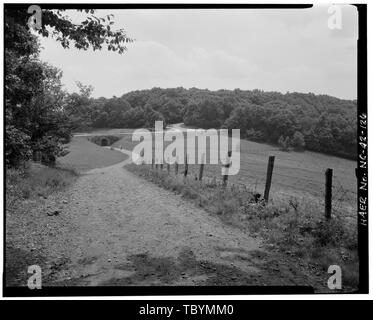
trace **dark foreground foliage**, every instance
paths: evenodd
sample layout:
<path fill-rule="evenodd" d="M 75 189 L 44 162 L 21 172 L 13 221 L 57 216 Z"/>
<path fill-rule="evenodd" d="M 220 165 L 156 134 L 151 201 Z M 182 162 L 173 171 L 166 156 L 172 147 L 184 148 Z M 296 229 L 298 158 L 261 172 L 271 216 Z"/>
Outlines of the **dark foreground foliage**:
<path fill-rule="evenodd" d="M 40 60 L 39 56 L 40 46 L 36 33 L 44 37 L 52 37 L 64 47 L 68 48 L 72 45 L 79 49 L 86 50 L 90 47 L 97 51 L 105 46 L 108 50 L 123 53 L 126 48 L 125 44 L 132 41 L 122 29 L 116 30 L 109 28 L 113 23 L 113 15 L 98 19 L 94 14 L 95 10 L 85 10 L 87 19 L 76 25 L 65 15 L 64 10 L 42 10 L 42 28 L 35 32 L 28 27 L 28 22 L 31 16 L 27 11 L 28 5 L 22 6 L 6 5 L 4 10 L 5 76 L 5 113 L 6 127 L 5 152 L 6 166 L 11 167 L 18 167 L 24 162 L 32 158 L 45 164 L 54 165 L 57 157 L 64 153 L 62 145 L 70 140 L 71 131 L 77 126 L 70 108 L 80 108 L 85 101 L 85 87 L 81 86 L 80 100 L 76 104 L 76 96 L 68 94 L 63 90 L 61 82 L 62 72 L 56 68 Z"/>

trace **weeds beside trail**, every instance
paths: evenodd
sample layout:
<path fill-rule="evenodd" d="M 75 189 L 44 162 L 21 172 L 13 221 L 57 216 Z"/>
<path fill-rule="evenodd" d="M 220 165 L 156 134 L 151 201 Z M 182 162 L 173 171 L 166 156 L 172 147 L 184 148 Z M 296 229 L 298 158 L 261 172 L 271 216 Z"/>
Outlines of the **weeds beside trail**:
<path fill-rule="evenodd" d="M 27 270 L 28 266 L 37 264 L 45 270 L 48 259 L 46 255 L 47 247 L 43 239 L 47 238 L 54 242 L 56 238 L 55 233 L 60 232 L 62 227 L 61 223 L 62 219 L 52 219 L 46 214 L 45 210 L 52 211 L 61 210 L 57 202 L 49 208 L 43 209 L 43 203 L 65 189 L 73 183 L 78 175 L 75 170 L 66 168 L 50 167 L 45 166 L 38 163 L 29 162 L 22 167 L 15 169 L 6 168 L 6 251 L 5 282 L 7 286 L 25 286 L 28 278 Z"/>
<path fill-rule="evenodd" d="M 28 199 L 35 196 L 47 196 L 54 191 L 58 191 L 67 186 L 78 176 L 78 173 L 73 169 L 54 167 L 48 167 L 34 162 L 30 162 L 21 168 L 15 169 L 6 169 L 6 191 L 7 199 L 11 203 L 16 200 Z"/>
<path fill-rule="evenodd" d="M 315 206 L 305 200 L 300 201 L 294 197 L 280 203 L 270 203 L 266 206 L 261 202 L 255 202 L 254 192 L 245 186 L 229 185 L 225 188 L 217 180 L 206 177 L 201 182 L 192 177 L 185 178 L 181 173 L 176 176 L 173 172 L 169 174 L 165 169 L 157 170 L 149 165 L 140 165 L 132 164 L 125 168 L 157 184 L 162 187 L 173 191 L 192 201 L 198 206 L 213 214 L 217 215 L 226 223 L 248 231 L 251 235 L 263 237 L 270 249 L 281 252 L 299 260 L 303 264 L 309 268 L 316 274 L 327 274 L 329 265 L 339 265 L 342 269 L 342 278 L 343 288 L 348 291 L 357 289 L 358 279 L 357 230 L 342 215 L 335 215 L 330 221 L 326 221 L 321 211 Z"/>

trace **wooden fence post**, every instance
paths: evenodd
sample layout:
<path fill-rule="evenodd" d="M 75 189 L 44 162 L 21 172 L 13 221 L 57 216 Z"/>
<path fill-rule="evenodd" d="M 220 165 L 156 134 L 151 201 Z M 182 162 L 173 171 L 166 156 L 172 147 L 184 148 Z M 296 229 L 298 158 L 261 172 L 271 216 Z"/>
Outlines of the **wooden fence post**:
<path fill-rule="evenodd" d="M 328 221 L 331 217 L 332 205 L 332 183 L 333 169 L 328 168 L 325 172 L 325 217 Z"/>
<path fill-rule="evenodd" d="M 266 183 L 265 186 L 264 197 L 265 203 L 268 203 L 270 187 L 271 187 L 271 183 L 273 170 L 274 164 L 275 156 L 269 156 L 267 171 Z"/>
<path fill-rule="evenodd" d="M 169 158 L 167 160 L 167 173 L 169 174 L 170 173 L 170 169 Z"/>
<path fill-rule="evenodd" d="M 205 159 L 205 155 L 203 152 L 201 159 L 201 161 L 199 173 L 199 181 L 201 181 L 203 176 L 204 165 Z"/>
<path fill-rule="evenodd" d="M 178 158 L 176 158 L 175 165 L 175 175 L 178 175 Z"/>
<path fill-rule="evenodd" d="M 185 158 L 185 166 L 184 173 L 184 177 L 186 177 L 188 173 L 188 155 L 186 155 Z"/>
<path fill-rule="evenodd" d="M 231 153 L 233 152 L 229 151 L 228 152 L 227 162 L 224 166 L 224 167 L 226 171 L 224 175 L 223 176 L 223 186 L 225 187 L 227 185 L 228 175 L 228 173 L 227 175 L 229 169 L 231 165 L 231 160 L 230 162 Z"/>

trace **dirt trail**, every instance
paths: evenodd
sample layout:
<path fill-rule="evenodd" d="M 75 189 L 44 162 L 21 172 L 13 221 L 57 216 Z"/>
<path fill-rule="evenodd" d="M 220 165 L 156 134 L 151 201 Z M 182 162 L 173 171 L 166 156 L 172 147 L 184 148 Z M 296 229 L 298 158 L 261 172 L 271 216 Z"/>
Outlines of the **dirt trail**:
<path fill-rule="evenodd" d="M 211 215 L 175 194 L 140 178 L 123 168 L 123 162 L 108 167 L 90 170 L 79 178 L 64 194 L 46 199 L 46 207 L 55 206 L 63 201 L 62 212 L 59 216 L 47 217 L 51 224 L 56 223 L 61 226 L 48 245 L 50 263 L 48 273 L 48 285 L 315 285 L 305 273 L 295 266 L 271 253 L 265 252 L 262 242 L 233 227 L 223 224 L 219 218 Z"/>

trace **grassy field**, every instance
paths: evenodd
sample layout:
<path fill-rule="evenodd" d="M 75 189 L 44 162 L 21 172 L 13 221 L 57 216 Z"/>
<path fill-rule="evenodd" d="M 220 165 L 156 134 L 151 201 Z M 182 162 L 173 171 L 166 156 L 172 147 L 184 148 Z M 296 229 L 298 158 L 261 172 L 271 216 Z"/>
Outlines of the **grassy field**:
<path fill-rule="evenodd" d="M 239 175 L 229 176 L 229 182 L 233 184 L 244 185 L 254 191 L 263 194 L 264 190 L 268 158 L 271 155 L 275 156 L 275 161 L 270 196 L 270 200 L 276 203 L 287 201 L 292 198 L 296 198 L 301 202 L 306 202 L 317 208 L 322 212 L 324 200 L 325 170 L 329 168 L 333 168 L 333 202 L 334 214 L 340 214 L 342 211 L 344 216 L 355 217 L 357 192 L 355 172 L 356 162 L 349 160 L 307 151 L 301 152 L 281 152 L 277 147 L 245 140 L 241 140 L 241 162 Z M 204 177 L 214 177 L 218 180 L 222 178 L 221 173 L 221 165 L 206 165 L 204 169 Z M 112 146 L 117 147 L 121 146 L 126 149 L 132 150 L 138 142 L 132 142 L 131 134 L 125 134 Z M 199 165 L 189 165 L 188 174 L 194 177 L 198 175 Z M 182 164 L 179 170 L 184 170 Z"/>
<path fill-rule="evenodd" d="M 135 129 L 119 128 L 121 129 L 115 128 L 111 129 L 98 129 L 88 132 L 77 132 L 73 134 L 76 135 L 76 136 L 89 134 L 94 135 L 119 135 L 128 133 L 132 133 L 134 130 Z"/>
<path fill-rule="evenodd" d="M 87 137 L 74 137 L 70 143 L 68 148 L 70 153 L 63 157 L 58 158 L 57 165 L 67 168 L 71 168 L 80 171 L 85 171 L 90 169 L 104 167 L 109 166 L 122 161 L 126 159 L 126 155 L 117 151 L 105 149 L 89 141 L 88 141 Z"/>

